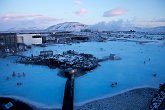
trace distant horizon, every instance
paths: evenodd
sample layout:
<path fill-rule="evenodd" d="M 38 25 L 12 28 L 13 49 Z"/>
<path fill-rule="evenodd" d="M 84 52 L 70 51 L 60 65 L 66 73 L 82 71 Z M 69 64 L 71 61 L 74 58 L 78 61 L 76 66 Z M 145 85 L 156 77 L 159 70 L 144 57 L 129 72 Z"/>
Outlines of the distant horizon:
<path fill-rule="evenodd" d="M 31 27 L 24 27 L 22 28 L 12 27 L 6 30 L 0 30 L 0 32 L 8 32 L 12 31 L 10 32 L 14 31 L 12 32 L 17 31 L 24 31 L 28 30 L 26 31 L 30 30 L 28 31 L 32 30 L 30 31 L 35 30 L 33 31 L 42 30 L 40 31 L 45 30 L 50 27 L 55 26 L 59 24 L 72 23 L 78 23 L 86 25 L 87 27 L 86 29 L 98 30 L 107 31 L 127 31 L 131 30 L 140 31 L 135 29 L 139 29 L 137 28 L 142 29 L 148 29 L 161 28 L 165 29 L 165 26 L 160 26 L 146 27 L 134 26 L 126 27 L 128 26 L 126 23 L 127 26 L 121 24 L 124 24 L 123 22 L 124 22 L 126 21 L 122 21 L 122 23 L 120 22 L 118 25 L 118 21 L 116 21 L 115 28 L 119 28 L 119 30 L 114 30 L 114 27 L 111 27 L 111 25 L 114 26 L 114 23 L 106 22 L 108 23 L 102 22 L 100 22 L 92 25 L 88 25 L 80 22 L 63 22 L 55 24 L 53 24 L 45 28 L 38 28 L 33 26 Z M 108 26 L 108 30 L 107 28 Z M 164 30 L 163 32 L 165 32 Z M 125 27 L 122 27 L 123 26 Z M 124 29 L 125 28 L 127 29 Z"/>

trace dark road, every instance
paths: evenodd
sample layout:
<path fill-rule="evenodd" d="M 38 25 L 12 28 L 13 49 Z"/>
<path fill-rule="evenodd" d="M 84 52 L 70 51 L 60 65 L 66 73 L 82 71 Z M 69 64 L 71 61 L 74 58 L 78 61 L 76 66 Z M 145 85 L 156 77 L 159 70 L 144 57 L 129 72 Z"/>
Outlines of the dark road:
<path fill-rule="evenodd" d="M 73 110 L 74 95 L 74 78 L 73 77 L 69 77 L 66 82 L 64 95 L 63 102 L 62 110 Z"/>

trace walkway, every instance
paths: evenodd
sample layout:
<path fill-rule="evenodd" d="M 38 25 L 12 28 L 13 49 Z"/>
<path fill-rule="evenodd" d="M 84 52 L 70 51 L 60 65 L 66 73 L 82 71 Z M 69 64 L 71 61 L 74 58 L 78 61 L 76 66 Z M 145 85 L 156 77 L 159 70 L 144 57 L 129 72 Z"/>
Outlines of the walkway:
<path fill-rule="evenodd" d="M 74 95 L 74 77 L 69 77 L 66 82 L 64 95 L 63 102 L 62 110 L 73 110 Z"/>

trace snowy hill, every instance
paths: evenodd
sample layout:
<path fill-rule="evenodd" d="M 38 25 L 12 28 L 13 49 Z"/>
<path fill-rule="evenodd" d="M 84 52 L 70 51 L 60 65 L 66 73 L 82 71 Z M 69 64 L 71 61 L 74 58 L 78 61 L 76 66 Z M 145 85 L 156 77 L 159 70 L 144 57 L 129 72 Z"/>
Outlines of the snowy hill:
<path fill-rule="evenodd" d="M 39 32 L 43 32 L 45 31 L 41 28 L 35 27 L 26 27 L 22 28 L 14 27 L 9 29 L 5 31 L 2 32 L 8 32 L 21 33 L 19 32 L 24 33 L 34 33 L 37 32 L 35 33 Z"/>
<path fill-rule="evenodd" d="M 159 26 L 161 27 L 148 28 L 144 29 L 144 27 L 142 31 L 149 32 L 157 32 L 157 33 L 161 32 L 165 32 L 165 26 Z"/>
<path fill-rule="evenodd" d="M 81 31 L 83 29 L 87 28 L 87 25 L 77 22 L 66 22 L 62 23 L 48 27 L 46 30 L 49 31 Z"/>
<path fill-rule="evenodd" d="M 165 33 L 165 26 L 155 27 L 137 27 L 133 25 L 129 24 L 131 23 L 126 23 L 123 21 L 111 21 L 113 22 L 105 23 L 107 22 L 102 22 L 92 25 L 87 25 L 77 22 L 66 22 L 54 25 L 51 26 L 45 29 L 37 27 L 28 27 L 24 26 L 24 28 L 17 27 L 11 28 L 6 31 L 11 32 L 40 32 L 57 31 L 71 31 L 76 33 L 81 31 L 82 30 L 89 29 L 93 31 L 99 31 L 97 30 L 102 31 L 125 31 L 134 30 L 140 32 L 150 32 L 163 33 L 161 32 Z"/>

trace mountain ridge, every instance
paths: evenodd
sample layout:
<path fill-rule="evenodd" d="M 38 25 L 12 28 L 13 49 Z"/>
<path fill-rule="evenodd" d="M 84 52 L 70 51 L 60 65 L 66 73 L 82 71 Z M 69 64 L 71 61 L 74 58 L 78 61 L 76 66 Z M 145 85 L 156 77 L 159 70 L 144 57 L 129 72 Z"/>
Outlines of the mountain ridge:
<path fill-rule="evenodd" d="M 14 27 L 16 28 L 11 28 L 6 31 L 12 32 L 31 31 L 31 32 L 36 31 L 42 31 L 46 32 L 53 31 L 69 31 L 78 32 L 82 30 L 89 29 L 95 31 L 126 31 L 133 30 L 141 32 L 165 32 L 165 26 L 151 27 L 145 28 L 147 27 L 139 27 L 124 25 L 119 25 L 121 24 L 115 25 L 102 23 L 98 24 L 90 25 L 83 24 L 79 22 L 63 22 L 65 23 L 61 23 L 54 25 L 52 25 L 45 29 L 38 28 L 36 27 L 18 28 Z"/>
<path fill-rule="evenodd" d="M 88 25 L 83 24 L 79 22 L 63 22 L 65 23 L 61 23 L 54 25 L 53 25 L 45 29 L 45 30 L 50 31 L 80 31 L 88 27 L 86 26 Z"/>

